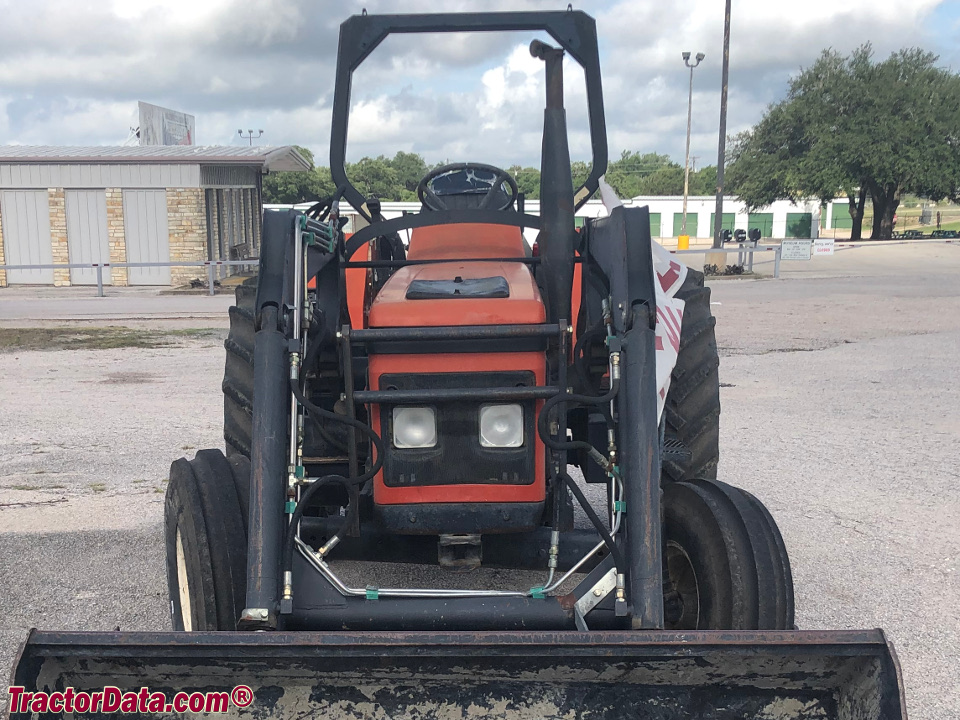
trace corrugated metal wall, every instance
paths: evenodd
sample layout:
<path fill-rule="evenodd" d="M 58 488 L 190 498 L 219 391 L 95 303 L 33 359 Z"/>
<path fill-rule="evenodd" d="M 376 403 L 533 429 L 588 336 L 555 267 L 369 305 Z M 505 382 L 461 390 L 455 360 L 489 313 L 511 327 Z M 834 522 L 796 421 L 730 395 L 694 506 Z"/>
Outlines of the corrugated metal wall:
<path fill-rule="evenodd" d="M 195 188 L 200 186 L 200 165 L 159 164 L 133 164 L 125 165 L 91 164 L 1 164 L 0 169 L 0 188 L 20 189 L 25 188 L 97 188 L 118 187 L 127 188 L 190 187 Z"/>
<path fill-rule="evenodd" d="M 109 247 L 107 227 L 106 198 L 105 190 L 65 190 L 65 206 L 69 257 L 70 263 L 109 263 Z M 70 273 L 71 284 L 96 284 L 97 279 L 96 271 L 92 268 L 71 268 Z M 111 283 L 111 273 L 106 271 L 101 274 L 105 285 Z"/>
<path fill-rule="evenodd" d="M 170 261 L 166 195 L 166 190 L 123 190 L 124 225 L 127 261 L 132 263 L 139 262 L 165 262 Z M 128 280 L 131 285 L 169 285 L 171 281 L 170 267 L 128 268 Z"/>
<path fill-rule="evenodd" d="M 44 190 L 7 190 L 0 192 L 0 213 L 3 219 L 4 262 L 9 265 L 52 264 L 52 256 L 48 192 Z M 52 269 L 37 270 L 7 270 L 7 282 L 11 284 L 53 284 L 54 276 Z"/>
<path fill-rule="evenodd" d="M 212 166 L 200 166 L 200 181 L 202 186 L 211 188 L 216 187 L 251 187 L 256 185 L 259 172 L 255 167 Z"/>

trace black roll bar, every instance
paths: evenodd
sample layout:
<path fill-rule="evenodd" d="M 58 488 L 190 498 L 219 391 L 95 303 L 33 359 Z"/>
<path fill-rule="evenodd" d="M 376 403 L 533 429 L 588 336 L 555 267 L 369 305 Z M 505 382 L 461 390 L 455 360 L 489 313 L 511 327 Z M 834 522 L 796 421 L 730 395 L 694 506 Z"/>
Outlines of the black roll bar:
<path fill-rule="evenodd" d="M 368 221 L 373 221 L 365 198 L 346 176 L 345 161 L 353 73 L 379 44 L 390 34 L 413 33 L 544 31 L 581 65 L 585 75 L 593 161 L 588 178 L 575 194 L 576 208 L 582 206 L 598 187 L 599 178 L 606 170 L 608 158 L 596 26 L 594 19 L 582 11 L 569 10 L 556 12 L 503 12 L 489 13 L 381 15 L 354 15 L 341 24 L 331 131 L 330 168 L 334 183 L 343 190 L 343 198 Z"/>

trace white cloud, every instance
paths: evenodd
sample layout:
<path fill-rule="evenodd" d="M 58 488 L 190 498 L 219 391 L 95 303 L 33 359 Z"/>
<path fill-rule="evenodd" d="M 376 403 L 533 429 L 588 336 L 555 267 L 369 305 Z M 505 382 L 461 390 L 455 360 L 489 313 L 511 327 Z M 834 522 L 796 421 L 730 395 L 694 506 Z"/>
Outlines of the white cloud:
<path fill-rule="evenodd" d="M 120 0 L 79 3 L 74 0 L 0 0 L 0 142 L 80 144 L 113 143 L 124 139 L 138 98 L 196 114 L 199 142 L 235 143 L 237 126 L 263 128 L 270 144 L 297 143 L 312 148 L 321 162 L 327 157 L 338 22 L 365 5 L 370 12 L 396 12 L 396 3 L 385 0 Z M 378 48 L 354 78 L 350 157 L 414 150 L 431 161 L 473 159 L 505 164 L 538 164 L 543 100 L 543 65 L 526 50 L 532 34 L 501 36 L 486 34 L 391 37 Z M 598 21 L 609 144 L 613 158 L 623 149 L 664 152 L 682 160 L 686 121 L 687 72 L 679 55 L 682 49 L 707 53 L 695 76 L 692 150 L 701 165 L 716 160 L 723 3 L 717 0 L 666 3 L 649 0 L 610 0 L 589 4 Z M 859 0 L 813 0 L 773 3 L 766 0 L 739 0 L 734 5 L 731 58 L 729 133 L 735 133 L 758 121 L 766 104 L 783 96 L 789 78 L 829 46 L 844 53 L 869 40 L 880 57 L 899 47 L 917 44 L 955 58 L 952 35 L 930 27 L 931 13 L 946 6 L 943 0 L 875 0 L 867 7 Z M 565 88 L 572 157 L 587 158 L 590 148 L 582 74 L 569 59 L 565 64 Z M 444 10 L 556 9 L 558 4 L 532 0 L 450 0 Z M 437 8 L 427 0 L 407 0 L 403 11 L 422 12 Z"/>
<path fill-rule="evenodd" d="M 142 21 L 146 19 L 160 17 L 168 17 L 185 24 L 200 24 L 228 4 L 229 0 L 204 0 L 200 3 L 196 0 L 113 0 L 112 6 L 113 12 L 116 16 L 125 20 Z"/>
<path fill-rule="evenodd" d="M 724 3 L 717 0 L 694 0 L 684 3 L 657 3 L 623 0 L 597 15 L 604 70 L 611 147 L 665 152 L 682 161 L 686 124 L 688 72 L 681 57 L 681 51 L 704 52 L 707 58 L 695 72 L 691 152 L 716 163 Z M 767 104 L 783 97 L 790 77 L 813 62 L 822 50 L 829 47 L 845 53 L 869 41 L 880 58 L 899 47 L 930 44 L 923 25 L 930 14 L 944 0 L 916 0 L 908 4 L 897 0 L 876 0 L 866 6 L 859 0 L 805 0 L 801 2 L 770 2 L 766 0 L 738 0 L 732 7 L 728 135 L 744 130 L 759 120 Z"/>

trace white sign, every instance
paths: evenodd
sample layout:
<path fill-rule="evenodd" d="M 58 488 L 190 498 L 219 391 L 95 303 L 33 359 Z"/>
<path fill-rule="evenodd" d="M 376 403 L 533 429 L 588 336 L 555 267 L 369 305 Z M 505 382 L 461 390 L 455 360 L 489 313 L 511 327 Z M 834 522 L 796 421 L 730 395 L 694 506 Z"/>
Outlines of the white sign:
<path fill-rule="evenodd" d="M 814 241 L 813 248 L 813 254 L 817 256 L 826 255 L 834 255 L 834 238 L 819 238 Z"/>
<path fill-rule="evenodd" d="M 781 244 L 781 260 L 810 260 L 813 243 L 813 241 L 808 239 L 800 239 L 788 240 L 784 239 Z"/>

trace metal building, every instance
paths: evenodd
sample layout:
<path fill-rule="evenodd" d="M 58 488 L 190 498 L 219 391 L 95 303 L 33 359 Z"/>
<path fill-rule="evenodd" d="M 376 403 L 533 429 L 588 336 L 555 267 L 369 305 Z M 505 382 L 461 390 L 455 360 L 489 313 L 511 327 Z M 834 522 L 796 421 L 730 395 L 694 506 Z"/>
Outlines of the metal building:
<path fill-rule="evenodd" d="M 307 171 L 311 164 L 291 146 L 276 147 L 166 146 L 114 147 L 1 146 L 0 151 L 0 265 L 42 265 L 76 263 L 166 262 L 245 259 L 258 257 L 262 211 L 261 177 L 269 171 Z M 113 268 L 103 281 L 119 285 L 180 285 L 206 275 L 200 267 L 144 267 L 140 268 Z M 0 284 L 95 284 L 96 276 L 92 269 L 0 270 Z"/>

